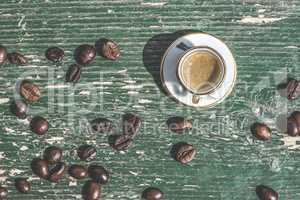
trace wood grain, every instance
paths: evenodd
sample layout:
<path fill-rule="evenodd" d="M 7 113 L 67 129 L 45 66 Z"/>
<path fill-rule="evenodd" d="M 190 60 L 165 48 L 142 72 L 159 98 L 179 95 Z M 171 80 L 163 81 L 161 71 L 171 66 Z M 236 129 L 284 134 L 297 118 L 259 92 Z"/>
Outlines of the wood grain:
<path fill-rule="evenodd" d="M 81 199 L 80 192 L 83 181 L 76 182 L 66 179 L 58 184 L 51 184 L 34 177 L 29 168 L 30 161 L 35 157 L 39 156 L 45 147 L 54 144 L 64 149 L 66 162 L 73 163 L 90 164 L 79 161 L 74 152 L 77 146 L 85 143 L 94 144 L 99 152 L 96 161 L 106 167 L 111 173 L 111 182 L 103 187 L 103 199 L 140 199 L 141 191 L 148 186 L 160 187 L 165 194 L 165 199 L 174 200 L 197 200 L 201 199 L 244 200 L 256 199 L 254 189 L 257 184 L 266 184 L 279 191 L 281 199 L 293 200 L 300 199 L 299 138 L 288 138 L 278 125 L 286 115 L 300 107 L 300 101 L 287 102 L 285 98 L 280 96 L 276 88 L 287 76 L 300 77 L 299 49 L 300 45 L 300 0 L 217 0 L 213 1 L 209 0 L 96 0 L 90 1 L 68 0 L 64 1 L 54 0 L 2 0 L 0 8 L 0 43 L 6 46 L 11 51 L 20 51 L 30 59 L 30 64 L 23 66 L 5 65 L 0 68 L 0 102 L 1 122 L 0 151 L 0 182 L 9 188 L 9 199 Z M 159 59 L 164 47 L 172 40 L 174 32 L 189 29 L 203 31 L 216 35 L 227 43 L 234 53 L 238 66 L 238 82 L 232 95 L 225 102 L 210 110 L 199 110 L 179 105 L 165 95 L 159 86 Z M 51 126 L 47 135 L 39 137 L 29 131 L 27 120 L 17 120 L 8 110 L 9 100 L 15 97 L 15 84 L 23 78 L 31 78 L 43 88 L 43 98 L 38 102 L 30 105 L 30 116 L 39 115 L 48 118 Z M 87 122 L 97 117 L 107 117 L 115 123 L 115 133 L 120 132 L 121 115 L 126 112 L 138 113 L 143 118 L 143 126 L 132 147 L 128 152 L 117 153 L 107 145 L 107 134 L 90 134 Z M 111 38 L 119 44 L 122 50 L 122 58 L 115 62 L 105 60 L 99 57 L 89 66 L 84 67 L 81 81 L 74 86 L 64 82 L 64 76 L 68 66 L 74 63 L 73 50 L 80 44 L 93 44 L 98 38 Z M 181 166 L 168 155 L 172 145 L 180 141 L 185 141 L 194 145 L 198 151 L 195 160 L 186 166 Z M 167 130 L 165 123 L 168 117 L 175 115 L 183 116 L 194 120 L 194 128 L 189 134 L 175 135 Z M 273 142 L 262 143 L 252 138 L 249 127 L 255 120 L 267 123 L 273 130 Z M 65 50 L 66 58 L 61 65 L 54 65 L 45 59 L 44 52 L 49 46 L 60 46 Z M 26 195 L 17 193 L 13 186 L 13 179 L 20 176 L 30 177 L 32 181 L 32 191 Z"/>

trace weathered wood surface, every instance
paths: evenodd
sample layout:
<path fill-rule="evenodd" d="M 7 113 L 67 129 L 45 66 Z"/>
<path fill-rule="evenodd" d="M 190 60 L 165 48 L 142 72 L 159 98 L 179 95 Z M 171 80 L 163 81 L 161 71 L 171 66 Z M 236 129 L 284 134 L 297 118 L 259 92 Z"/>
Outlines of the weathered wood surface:
<path fill-rule="evenodd" d="M 165 192 L 165 199 L 174 200 L 211 199 L 234 200 L 249 200 L 256 199 L 254 189 L 257 184 L 266 184 L 279 191 L 282 199 L 295 200 L 300 198 L 300 147 L 296 140 L 287 137 L 279 128 L 278 119 L 292 111 L 300 108 L 300 101 L 287 102 L 276 90 L 276 86 L 289 75 L 300 78 L 299 52 L 300 44 L 300 0 L 188 0 L 152 1 L 130 0 L 96 0 L 90 1 L 68 0 L 64 1 L 54 0 L 2 0 L 0 4 L 0 43 L 8 47 L 9 51 L 19 51 L 30 57 L 30 64 L 23 66 L 6 65 L 0 68 L 0 109 L 1 113 L 0 162 L 1 183 L 9 188 L 9 199 L 80 199 L 81 181 L 76 182 L 66 179 L 58 184 L 52 184 L 38 179 L 32 175 L 29 165 L 31 159 L 41 154 L 45 147 L 52 144 L 62 147 L 65 152 L 65 160 L 69 163 L 81 163 L 74 152 L 77 146 L 86 143 L 94 144 L 99 152 L 96 161 L 104 165 L 111 173 L 111 182 L 103 188 L 103 199 L 139 199 L 141 191 L 148 186 L 157 186 Z M 179 105 L 166 96 L 156 84 L 159 55 L 162 49 L 161 42 L 171 38 L 171 33 L 184 29 L 194 29 L 211 33 L 223 39 L 230 47 L 235 55 L 238 66 L 238 82 L 232 95 L 222 104 L 212 109 L 203 111 Z M 9 100 L 15 97 L 14 89 L 17 79 L 32 78 L 43 88 L 43 97 L 40 102 L 29 105 L 31 116 L 38 114 L 48 118 L 51 124 L 48 134 L 41 138 L 29 132 L 27 120 L 19 121 L 8 110 Z M 107 134 L 92 135 L 87 128 L 87 122 L 97 117 L 107 117 L 115 122 L 115 133 L 120 131 L 117 127 L 124 112 L 138 113 L 143 119 L 143 126 L 132 148 L 128 152 L 118 153 L 112 150 L 107 143 Z M 100 37 L 110 38 L 119 43 L 122 49 L 122 58 L 116 62 L 106 61 L 99 57 L 91 65 L 84 68 L 81 82 L 75 86 L 64 83 L 64 75 L 69 65 L 73 63 L 72 51 L 80 44 L 85 43 L 93 44 Z M 171 145 L 180 141 L 184 141 L 194 144 L 198 150 L 197 158 L 189 165 L 182 166 L 173 161 L 169 155 Z M 165 122 L 169 116 L 178 115 L 194 119 L 195 128 L 189 133 L 184 135 L 175 135 L 167 130 Z M 273 129 L 273 142 L 259 142 L 253 139 L 249 131 L 250 124 L 257 120 L 265 122 Z M 66 49 L 66 59 L 62 65 L 56 66 L 45 60 L 44 53 L 47 47 L 57 45 Z M 19 176 L 28 176 L 33 180 L 32 191 L 28 194 L 18 194 L 13 187 L 13 178 Z"/>

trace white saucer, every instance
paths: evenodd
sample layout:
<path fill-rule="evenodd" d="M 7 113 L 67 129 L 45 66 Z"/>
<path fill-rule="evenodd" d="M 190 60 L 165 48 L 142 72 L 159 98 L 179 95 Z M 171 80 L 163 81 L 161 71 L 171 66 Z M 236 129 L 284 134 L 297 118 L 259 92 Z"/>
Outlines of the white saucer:
<path fill-rule="evenodd" d="M 193 33 L 181 37 L 171 44 L 164 55 L 161 65 L 160 73 L 163 85 L 169 94 L 176 100 L 181 103 L 185 105 L 202 108 L 207 108 L 212 107 L 221 102 L 230 94 L 235 84 L 237 71 L 236 63 L 234 58 L 230 50 L 224 42 L 217 38 L 211 35 L 204 33 Z M 209 94 L 201 95 L 197 95 L 198 101 L 193 100 L 195 95 L 184 87 L 180 82 L 178 78 L 177 73 L 178 60 L 182 56 L 186 49 L 193 48 L 196 47 L 207 47 L 212 49 L 218 53 L 223 60 L 225 67 L 225 72 L 223 82 L 219 86 L 219 87 Z"/>

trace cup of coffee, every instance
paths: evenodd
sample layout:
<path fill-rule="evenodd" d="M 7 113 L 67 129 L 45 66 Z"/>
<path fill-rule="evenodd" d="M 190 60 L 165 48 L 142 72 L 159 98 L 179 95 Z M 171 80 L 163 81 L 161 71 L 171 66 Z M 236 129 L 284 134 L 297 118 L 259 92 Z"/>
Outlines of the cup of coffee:
<path fill-rule="evenodd" d="M 207 47 L 195 47 L 185 51 L 179 59 L 177 71 L 177 75 L 181 83 L 185 88 L 191 92 L 196 95 L 203 95 L 208 94 L 214 91 L 222 83 L 224 76 L 225 70 L 224 63 L 222 59 L 218 53 L 212 49 Z"/>

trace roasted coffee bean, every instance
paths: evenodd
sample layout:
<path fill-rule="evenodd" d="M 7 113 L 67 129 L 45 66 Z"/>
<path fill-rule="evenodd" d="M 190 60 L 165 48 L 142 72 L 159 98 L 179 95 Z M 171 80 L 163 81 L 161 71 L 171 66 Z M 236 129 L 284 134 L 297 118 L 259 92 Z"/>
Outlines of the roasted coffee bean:
<path fill-rule="evenodd" d="M 53 62 L 61 62 L 63 60 L 64 56 L 65 55 L 63 50 L 61 48 L 57 47 L 51 47 L 47 49 L 45 53 L 45 57 L 49 60 Z"/>
<path fill-rule="evenodd" d="M 81 76 L 81 67 L 79 65 L 75 64 L 74 64 L 70 66 L 66 74 L 66 82 L 69 82 L 76 83 L 80 80 Z"/>
<path fill-rule="evenodd" d="M 19 65 L 23 65 L 27 64 L 28 61 L 27 58 L 23 55 L 17 52 L 12 52 L 14 53 L 9 53 L 7 56 L 10 63 L 13 64 Z"/>
<path fill-rule="evenodd" d="M 145 189 L 142 194 L 142 199 L 149 200 L 161 200 L 163 197 L 163 193 L 160 189 L 152 187 L 148 187 L 150 188 Z"/>
<path fill-rule="evenodd" d="M 95 45 L 97 50 L 98 54 L 107 59 L 111 60 L 115 60 L 119 58 L 120 56 L 120 49 L 118 45 L 113 41 L 108 39 L 104 39 L 102 38 L 97 41 Z"/>
<path fill-rule="evenodd" d="M 184 133 L 186 131 L 191 129 L 192 128 L 192 124 L 191 120 L 186 120 L 185 118 L 181 117 L 172 117 L 167 120 L 167 122 L 168 128 L 172 131 L 179 134 Z"/>
<path fill-rule="evenodd" d="M 105 118 L 99 118 L 92 120 L 90 123 L 91 127 L 93 131 L 99 133 L 110 132 L 112 130 L 113 126 L 112 121 L 109 120 Z"/>
<path fill-rule="evenodd" d="M 174 145 L 173 146 L 171 150 L 171 154 L 173 158 L 182 164 L 186 164 L 193 160 L 196 154 L 196 149 L 191 145 L 185 142 L 181 142 Z"/>
<path fill-rule="evenodd" d="M 96 55 L 96 52 L 95 47 L 87 44 L 82 44 L 84 45 L 81 45 L 75 49 L 74 56 L 75 61 L 80 65 L 87 65 L 91 63 L 94 59 Z"/>
<path fill-rule="evenodd" d="M 40 116 L 35 116 L 30 122 L 30 127 L 32 132 L 36 133 L 38 135 L 43 135 L 48 131 L 49 125 L 48 121 L 44 118 Z"/>
<path fill-rule="evenodd" d="M 29 182 L 28 182 L 26 178 L 18 178 L 16 179 L 15 180 L 15 186 L 18 191 L 22 193 L 27 193 L 29 192 L 31 187 Z"/>
<path fill-rule="evenodd" d="M 256 193 L 259 199 L 262 200 L 277 200 L 279 199 L 279 195 L 276 191 L 271 188 L 267 186 L 261 185 L 260 185 L 256 187 Z"/>
<path fill-rule="evenodd" d="M 288 135 L 293 136 L 299 136 L 300 134 L 300 112 L 298 111 L 293 112 L 288 118 L 287 121 L 287 131 Z"/>
<path fill-rule="evenodd" d="M 0 46 L 0 65 L 4 64 L 6 62 L 7 58 L 7 51 L 5 47 L 1 45 Z"/>
<path fill-rule="evenodd" d="M 286 87 L 287 97 L 289 100 L 293 100 L 300 96 L 300 82 L 294 79 L 290 79 L 288 82 Z"/>
<path fill-rule="evenodd" d="M 88 173 L 91 179 L 97 183 L 98 183 L 102 185 L 107 183 L 109 178 L 109 174 L 105 168 L 101 166 L 97 165 L 92 165 L 88 167 Z"/>
<path fill-rule="evenodd" d="M 131 137 L 135 137 L 139 130 L 141 125 L 141 121 L 140 117 L 134 114 L 131 114 L 130 113 L 123 115 L 122 125 L 123 127 L 123 134 L 130 135 Z"/>
<path fill-rule="evenodd" d="M 66 164 L 63 162 L 58 162 L 53 168 L 49 170 L 49 175 L 48 180 L 52 182 L 58 182 L 64 175 L 67 168 Z"/>
<path fill-rule="evenodd" d="M 110 135 L 109 138 L 109 142 L 110 146 L 116 150 L 120 151 L 130 149 L 128 148 L 132 145 L 133 141 L 132 137 L 129 135 Z"/>
<path fill-rule="evenodd" d="M 257 139 L 265 141 L 268 140 L 270 140 L 272 136 L 271 131 L 271 130 L 266 124 L 255 122 L 257 123 L 254 123 L 251 127 L 251 131 L 252 133 Z"/>
<path fill-rule="evenodd" d="M 27 116 L 27 104 L 21 100 L 15 100 L 11 102 L 10 107 L 11 112 L 19 118 L 21 119 L 25 119 Z"/>
<path fill-rule="evenodd" d="M 44 158 L 47 162 L 51 164 L 56 163 L 62 160 L 62 150 L 59 148 L 55 146 L 51 146 L 47 148 L 46 148 L 44 152 Z"/>
<path fill-rule="evenodd" d="M 35 158 L 31 163 L 31 168 L 34 174 L 41 178 L 46 179 L 48 178 L 49 174 L 49 170 L 47 161 L 44 160 L 39 158 Z"/>
<path fill-rule="evenodd" d="M 92 181 L 87 181 L 83 186 L 81 192 L 82 194 L 82 198 L 85 200 L 99 200 L 101 196 L 101 188 L 96 182 Z"/>
<path fill-rule="evenodd" d="M 88 173 L 86 168 L 85 167 L 81 165 L 75 165 L 77 164 L 73 165 L 70 166 L 68 171 L 70 176 L 77 179 L 82 179 L 86 177 Z"/>
<path fill-rule="evenodd" d="M 96 148 L 90 145 L 83 145 L 78 148 L 77 153 L 80 159 L 85 161 L 89 161 L 95 158 L 96 156 Z"/>
<path fill-rule="evenodd" d="M 41 92 L 38 86 L 30 81 L 28 80 L 23 80 L 20 86 L 20 92 L 21 96 L 22 96 L 28 101 L 33 102 L 38 101 L 41 97 Z"/>
<path fill-rule="evenodd" d="M 3 200 L 7 198 L 8 196 L 8 190 L 5 188 L 1 186 L 0 187 L 0 200 Z"/>

